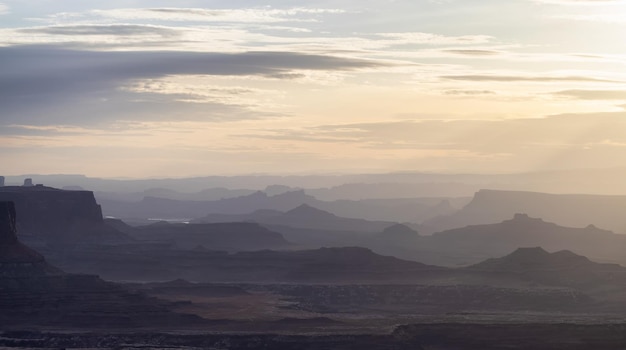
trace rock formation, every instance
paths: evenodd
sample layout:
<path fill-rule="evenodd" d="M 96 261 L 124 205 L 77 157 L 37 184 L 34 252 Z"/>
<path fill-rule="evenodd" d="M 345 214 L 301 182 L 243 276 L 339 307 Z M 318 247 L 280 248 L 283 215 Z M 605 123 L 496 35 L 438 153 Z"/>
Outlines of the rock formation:
<path fill-rule="evenodd" d="M 100 206 L 96 203 L 93 193 L 88 191 L 66 191 L 43 186 L 22 187 L 18 186 L 0 187 L 0 201 L 11 201 L 15 203 L 15 208 L 19 214 L 16 225 L 22 237 L 42 240 L 47 243 L 70 242 L 79 242 L 88 241 L 95 242 L 123 240 L 124 235 L 110 228 L 104 224 Z"/>

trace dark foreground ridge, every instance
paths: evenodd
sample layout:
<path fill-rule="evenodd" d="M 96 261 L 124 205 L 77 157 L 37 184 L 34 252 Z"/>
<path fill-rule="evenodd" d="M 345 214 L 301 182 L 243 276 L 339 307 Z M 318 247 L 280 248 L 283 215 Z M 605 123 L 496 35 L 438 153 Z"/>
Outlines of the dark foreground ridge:
<path fill-rule="evenodd" d="M 522 350 L 586 350 L 591 349 L 614 350 L 623 350 L 626 343 L 626 324 L 590 325 L 556 323 L 552 324 L 443 324 L 420 324 L 401 326 L 391 333 L 384 335 L 366 335 L 360 334 L 338 335 L 295 335 L 273 334 L 212 334 L 134 333 L 109 334 L 83 333 L 66 334 L 31 332 L 8 332 L 0 333 L 0 346 L 5 347 L 38 348 L 56 349 L 61 348 L 83 348 L 102 349 L 106 348 L 183 349 L 227 349 L 232 350 L 249 349 L 296 350 L 306 349 L 327 350 L 359 349 L 368 350 L 399 350 L 403 349 L 418 350 L 430 349 L 451 350 L 499 350 L 503 349 Z"/>

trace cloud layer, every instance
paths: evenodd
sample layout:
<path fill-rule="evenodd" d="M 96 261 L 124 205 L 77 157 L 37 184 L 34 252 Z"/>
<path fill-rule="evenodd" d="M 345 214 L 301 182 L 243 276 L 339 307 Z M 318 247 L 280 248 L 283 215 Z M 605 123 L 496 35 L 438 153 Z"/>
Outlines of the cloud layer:
<path fill-rule="evenodd" d="M 108 175 L 127 175 L 131 164 L 142 174 L 206 174 L 219 166 L 224 172 L 393 170 L 500 171 L 575 166 L 577 160 L 585 166 L 611 166 L 624 157 L 623 106 L 626 102 L 626 56 L 621 47 L 626 2 L 606 0 L 442 1 L 312 1 L 272 0 L 263 6 L 249 0 L 237 2 L 188 0 L 176 7 L 168 2 L 112 0 L 108 2 L 30 2 L 4 0 L 0 5 L 0 145 L 3 154 L 21 154 L 18 160 L 5 155 L 0 160 L 19 174 L 45 164 L 52 173 L 58 164 L 76 167 L 72 171 L 109 171 Z M 76 164 L 75 158 L 85 159 L 85 164 Z"/>

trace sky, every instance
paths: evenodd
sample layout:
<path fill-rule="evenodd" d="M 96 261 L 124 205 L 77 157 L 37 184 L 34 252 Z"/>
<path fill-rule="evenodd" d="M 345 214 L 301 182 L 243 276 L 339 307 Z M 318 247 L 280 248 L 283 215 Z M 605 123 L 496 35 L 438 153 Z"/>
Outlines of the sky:
<path fill-rule="evenodd" d="M 0 162 L 3 175 L 64 173 L 104 177 L 171 177 L 248 174 L 384 173 L 402 171 L 457 173 L 501 173 L 624 166 L 626 159 L 626 0 L 416 0 L 254 1 L 36 0 L 0 0 Z"/>

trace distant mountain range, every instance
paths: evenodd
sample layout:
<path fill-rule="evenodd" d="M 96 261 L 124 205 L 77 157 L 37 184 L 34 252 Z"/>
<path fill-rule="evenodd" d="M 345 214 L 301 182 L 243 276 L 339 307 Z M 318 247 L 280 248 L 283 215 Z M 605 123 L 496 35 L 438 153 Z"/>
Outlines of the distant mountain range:
<path fill-rule="evenodd" d="M 327 211 L 340 216 L 378 221 L 411 222 L 418 222 L 428 218 L 449 214 L 455 211 L 468 200 L 461 199 L 431 198 L 397 199 L 384 199 L 356 201 L 345 200 L 328 202 L 319 200 L 302 190 L 294 190 L 273 195 L 269 195 L 264 192 L 258 191 L 248 195 L 211 201 L 198 201 L 176 200 L 154 197 L 145 197 L 140 201 L 131 202 L 98 198 L 99 202 L 102 206 L 104 215 L 140 222 L 149 218 L 176 219 L 188 219 L 201 218 L 211 214 L 230 215 L 245 215 L 258 211 L 288 211 L 300 205 L 305 204 Z"/>
<path fill-rule="evenodd" d="M 158 188 L 190 193 L 212 188 L 243 189 L 261 190 L 273 185 L 280 185 L 296 188 L 319 190 L 320 199 L 332 200 L 337 199 L 387 198 L 386 193 L 401 193 L 404 199 L 406 194 L 411 197 L 460 197 L 467 196 L 481 188 L 503 189 L 524 191 L 568 193 L 626 194 L 626 185 L 623 180 L 626 176 L 626 168 L 612 168 L 610 169 L 581 169 L 505 174 L 447 174 L 410 172 L 379 174 L 325 175 L 295 175 L 283 176 L 269 175 L 213 176 L 184 178 L 130 179 L 106 179 L 87 177 L 83 175 L 50 175 L 28 174 L 17 176 L 6 176 L 7 184 L 20 185 L 24 178 L 33 178 L 35 182 L 55 187 L 78 186 L 98 192 L 140 192 L 151 189 Z M 321 194 L 327 189 L 328 196 Z M 335 193 L 343 193 L 339 198 Z M 386 183 L 392 187 L 385 187 Z"/>
<path fill-rule="evenodd" d="M 284 211 L 289 210 L 302 204 L 316 201 L 314 197 L 308 196 L 302 191 L 293 191 L 269 197 L 265 192 L 258 191 L 249 195 L 212 201 L 182 201 L 153 197 L 145 197 L 139 202 L 128 202 L 101 200 L 105 215 L 121 218 L 193 218 L 202 217 L 210 213 L 231 214 L 246 214 L 260 209 Z"/>
<path fill-rule="evenodd" d="M 346 231 L 370 233 L 373 232 L 379 232 L 394 224 L 393 222 L 377 221 L 372 221 L 340 217 L 326 211 L 319 209 L 307 204 L 303 204 L 284 212 L 269 210 L 259 210 L 249 214 L 239 215 L 227 215 L 213 214 L 191 221 L 194 223 L 251 221 L 271 226 L 286 226 L 294 228 L 304 228 L 325 231 Z"/>

